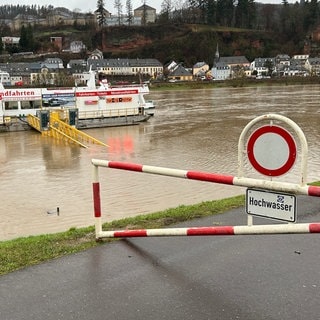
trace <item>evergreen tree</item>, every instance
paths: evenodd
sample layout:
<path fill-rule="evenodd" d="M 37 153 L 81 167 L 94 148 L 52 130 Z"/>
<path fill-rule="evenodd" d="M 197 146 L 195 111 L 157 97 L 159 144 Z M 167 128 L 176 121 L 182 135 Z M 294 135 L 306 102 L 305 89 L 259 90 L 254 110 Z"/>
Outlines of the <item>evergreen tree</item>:
<path fill-rule="evenodd" d="M 304 23 L 303 28 L 304 26 L 304 31 L 308 32 L 309 31 L 315 27 L 316 27 L 319 22 L 319 8 L 318 1 L 316 0 L 310 0 L 310 1 L 300 6 L 302 11 L 304 11 Z"/>
<path fill-rule="evenodd" d="M 29 24 L 27 28 L 27 41 L 28 45 L 27 48 L 28 50 L 26 51 L 34 51 L 34 47 L 35 43 L 34 42 L 33 29 L 31 25 Z"/>
<path fill-rule="evenodd" d="M 103 27 L 105 24 L 106 20 L 106 16 L 105 9 L 104 0 L 98 0 L 97 3 L 97 20 L 99 27 Z"/>
<path fill-rule="evenodd" d="M 206 7 L 206 20 L 207 24 L 212 25 L 216 25 L 216 1 L 214 0 L 207 0 Z"/>
<path fill-rule="evenodd" d="M 238 3 L 236 7 L 235 14 L 235 26 L 239 28 L 253 28 L 255 24 L 256 14 L 256 12 L 254 0 L 238 0 Z"/>
<path fill-rule="evenodd" d="M 2 38 L 0 35 L 0 54 L 2 54 L 4 48 Z"/>
<path fill-rule="evenodd" d="M 33 51 L 34 49 L 34 45 L 33 30 L 30 24 L 29 24 L 27 28 L 23 25 L 21 28 L 20 32 L 20 36 L 19 45 L 21 50 L 24 51 Z"/>
<path fill-rule="evenodd" d="M 220 25 L 229 27 L 233 26 L 234 10 L 234 4 L 235 0 L 217 0 L 217 23 Z"/>
<path fill-rule="evenodd" d="M 20 35 L 19 46 L 21 47 L 22 51 L 28 51 L 27 46 L 28 48 L 28 42 L 27 31 L 24 25 L 23 24 L 20 31 Z"/>
<path fill-rule="evenodd" d="M 198 9 L 200 13 L 200 14 L 198 18 L 199 22 L 205 23 L 207 16 L 206 11 L 208 7 L 208 0 L 189 0 L 189 2 L 190 6 Z"/>
<path fill-rule="evenodd" d="M 255 28 L 257 15 L 256 9 L 255 2 L 254 0 L 249 0 L 248 3 L 248 22 L 247 27 L 251 29 Z"/>

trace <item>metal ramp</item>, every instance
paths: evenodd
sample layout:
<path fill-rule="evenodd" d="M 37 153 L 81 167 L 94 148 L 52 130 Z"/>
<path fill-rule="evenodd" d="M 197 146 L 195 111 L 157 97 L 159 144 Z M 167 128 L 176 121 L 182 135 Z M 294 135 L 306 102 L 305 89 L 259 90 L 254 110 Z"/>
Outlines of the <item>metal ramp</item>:
<path fill-rule="evenodd" d="M 44 120 L 40 117 L 29 115 L 27 117 L 27 121 L 30 126 L 41 133 L 43 135 L 52 137 L 66 141 L 70 143 L 74 143 L 85 148 L 89 148 L 85 143 L 92 144 L 96 144 L 107 147 L 108 145 L 81 131 L 61 120 L 61 112 L 57 111 L 50 111 L 49 114 L 45 120 L 50 120 L 44 124 Z M 45 114 L 48 114 L 47 110 Z"/>

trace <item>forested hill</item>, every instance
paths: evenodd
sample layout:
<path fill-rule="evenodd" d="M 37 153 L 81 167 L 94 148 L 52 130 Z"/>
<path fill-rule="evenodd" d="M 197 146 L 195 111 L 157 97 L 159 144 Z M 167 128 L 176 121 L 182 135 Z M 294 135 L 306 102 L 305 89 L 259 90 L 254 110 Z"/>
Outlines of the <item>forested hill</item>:
<path fill-rule="evenodd" d="M 303 41 L 283 38 L 278 32 L 231 28 L 226 28 L 195 24 L 162 24 L 161 26 L 155 25 L 135 27 L 123 26 L 108 27 L 101 30 L 78 30 L 73 26 L 56 28 L 55 30 L 43 28 L 38 28 L 34 33 L 34 42 L 41 45 L 42 52 L 50 51 L 50 36 L 63 36 L 65 48 L 69 46 L 71 41 L 78 40 L 84 41 L 89 52 L 97 48 L 103 51 L 105 58 L 155 58 L 164 63 L 173 60 L 184 63 L 185 66 L 191 66 L 197 62 L 204 61 L 212 65 L 217 47 L 221 56 L 244 55 L 250 61 L 260 57 L 273 57 L 279 54 L 286 54 L 292 55 L 307 53 L 304 48 L 311 48 L 312 56 L 319 56 L 318 43 L 314 42 L 310 46 L 305 46 L 307 40 Z M 83 51 L 78 56 L 73 54 L 61 53 L 61 57 L 65 56 L 64 60 L 88 57 Z M 48 50 L 44 48 L 48 44 Z M 54 47 L 52 51 L 57 51 Z"/>
<path fill-rule="evenodd" d="M 184 62 L 186 66 L 190 66 L 199 61 L 205 61 L 212 65 L 218 44 L 220 56 L 245 55 L 251 62 L 254 58 L 261 57 L 273 57 L 277 55 L 286 53 L 290 55 L 306 53 L 305 50 L 312 47 L 313 53 L 316 57 L 318 53 L 317 48 L 317 43 L 307 46 L 305 39 L 300 40 L 288 39 L 278 32 L 233 28 L 211 27 L 213 26 L 194 24 L 165 24 L 160 27 L 155 25 L 153 26 L 133 28 L 125 27 L 121 27 L 105 28 L 103 37 L 105 40 L 104 50 L 106 57 L 121 57 L 140 58 L 153 57 L 164 63 L 172 59 L 180 62 Z"/>
<path fill-rule="evenodd" d="M 30 5 L 13 5 L 7 4 L 5 5 L 0 5 L 0 13 L 1 19 L 13 19 L 18 15 L 30 15 L 35 16 L 39 18 L 43 17 L 54 10 L 54 6 L 50 5 L 38 5 L 34 4 Z M 66 12 L 70 12 L 68 9 L 64 8 L 59 8 L 59 10 L 62 10 Z"/>
<path fill-rule="evenodd" d="M 190 4 L 175 10 L 169 7 L 164 7 L 155 24 L 135 26 L 76 25 L 68 26 L 62 23 L 54 27 L 34 26 L 32 31 L 29 27 L 25 38 L 33 40 L 24 42 L 29 44 L 15 48 L 6 47 L 7 51 L 11 49 L 9 53 L 25 51 L 40 52 L 57 51 L 50 42 L 50 37 L 59 36 L 63 37 L 63 49 L 69 49 L 71 41 L 82 41 L 89 51 L 99 48 L 104 52 L 105 57 L 122 58 L 156 58 L 163 63 L 173 59 L 189 66 L 199 61 L 205 61 L 211 65 L 218 45 L 221 56 L 243 55 L 252 60 L 257 57 L 271 57 L 280 54 L 309 54 L 313 56 L 320 56 L 319 44 L 320 34 L 316 31 L 320 25 L 320 11 L 318 1 L 298 1 L 290 6 L 285 0 L 279 5 L 258 3 L 252 0 L 231 1 L 223 0 L 189 0 L 180 2 Z M 21 6 L 5 5 L 0 7 L 1 18 L 11 18 L 21 10 L 30 15 L 43 15 L 48 11 L 57 9 L 52 6 L 45 7 L 35 6 Z M 22 30 L 12 32 L 2 24 L 0 30 L 2 36 L 22 36 Z M 172 1 L 162 1 L 168 4 Z"/>

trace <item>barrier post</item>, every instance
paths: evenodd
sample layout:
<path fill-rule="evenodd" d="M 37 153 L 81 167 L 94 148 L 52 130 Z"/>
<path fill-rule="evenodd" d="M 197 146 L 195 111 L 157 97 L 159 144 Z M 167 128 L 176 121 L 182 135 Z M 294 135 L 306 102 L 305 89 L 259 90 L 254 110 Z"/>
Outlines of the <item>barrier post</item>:
<path fill-rule="evenodd" d="M 95 228 L 96 238 L 98 239 L 100 234 L 102 233 L 101 209 L 101 207 L 100 188 L 99 177 L 99 166 L 97 165 L 93 165 L 93 194 L 94 210 L 95 224 Z"/>

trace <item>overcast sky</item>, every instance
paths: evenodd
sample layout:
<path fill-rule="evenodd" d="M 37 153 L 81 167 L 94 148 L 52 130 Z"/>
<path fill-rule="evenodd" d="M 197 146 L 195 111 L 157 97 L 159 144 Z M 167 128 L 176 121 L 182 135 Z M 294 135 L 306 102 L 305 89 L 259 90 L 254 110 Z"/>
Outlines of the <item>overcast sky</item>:
<path fill-rule="evenodd" d="M 35 4 L 38 5 L 52 5 L 55 7 L 65 7 L 71 10 L 78 9 L 82 12 L 87 12 L 91 11 L 92 12 L 96 10 L 97 4 L 97 0 L 67 0 L 69 1 L 61 0 L 53 0 L 55 1 L 49 0 L 11 0 L 8 2 L 0 3 L 0 5 L 10 4 L 15 5 L 19 4 L 22 5 L 24 4 L 29 5 Z M 147 0 L 146 3 L 150 6 L 156 9 L 158 14 L 160 12 L 162 0 Z M 114 0 L 104 0 L 105 8 L 114 15 L 116 12 L 114 8 Z M 282 2 L 282 0 L 260 0 L 255 2 L 270 3 L 278 3 L 278 4 Z M 134 9 L 142 5 L 142 0 L 132 0 L 133 7 Z M 126 0 L 122 0 L 123 6 L 123 11 L 125 14 L 125 4 Z M 297 1 L 289 0 L 288 3 L 294 3 Z"/>

